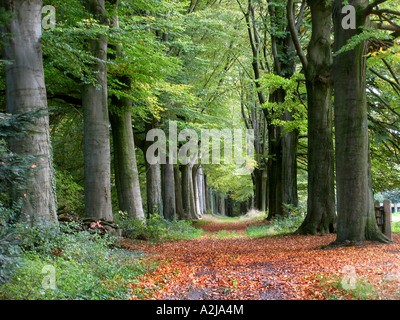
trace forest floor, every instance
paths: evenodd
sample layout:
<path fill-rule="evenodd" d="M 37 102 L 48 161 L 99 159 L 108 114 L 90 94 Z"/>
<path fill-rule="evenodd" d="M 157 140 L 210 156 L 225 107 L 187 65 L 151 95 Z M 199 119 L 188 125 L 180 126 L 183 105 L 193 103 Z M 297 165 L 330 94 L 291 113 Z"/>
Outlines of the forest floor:
<path fill-rule="evenodd" d="M 263 221 L 243 221 L 232 219 L 218 219 L 209 217 L 197 225 L 206 232 L 199 239 L 153 244 L 136 242 L 131 244 L 131 250 L 141 250 L 148 254 L 148 258 L 159 263 L 155 271 L 140 277 L 134 286 L 135 292 L 141 292 L 131 299 L 150 299 L 163 300 L 174 299 L 197 300 L 236 300 L 240 299 L 261 300 L 304 300 L 337 299 L 400 299 L 400 234 L 394 234 L 392 244 L 380 244 L 370 243 L 360 246 L 326 248 L 335 239 L 335 235 L 313 236 L 290 235 L 258 238 L 252 238 L 247 235 L 246 228 L 251 225 L 261 225 Z"/>

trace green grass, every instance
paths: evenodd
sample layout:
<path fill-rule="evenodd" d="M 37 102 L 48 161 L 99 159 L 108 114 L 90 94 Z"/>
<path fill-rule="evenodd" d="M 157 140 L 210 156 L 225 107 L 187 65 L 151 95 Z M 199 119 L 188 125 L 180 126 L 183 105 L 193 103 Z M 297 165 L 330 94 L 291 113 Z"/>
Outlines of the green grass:
<path fill-rule="evenodd" d="M 125 212 L 119 212 L 115 217 L 115 221 L 123 230 L 123 236 L 129 238 L 133 239 L 140 235 L 145 235 L 149 240 L 154 242 L 165 241 L 173 241 L 198 238 L 204 234 L 203 230 L 195 228 L 192 223 L 197 223 L 199 222 L 194 222 L 182 220 L 177 220 L 169 221 L 160 217 L 158 214 L 154 214 L 146 220 L 145 224 L 141 220 L 129 218 Z"/>
<path fill-rule="evenodd" d="M 273 219 L 269 225 L 254 226 L 250 226 L 246 229 L 248 237 L 254 237 L 254 238 L 275 236 L 280 235 L 292 233 L 296 231 L 301 224 L 304 219 L 304 216 L 300 214 L 292 214 L 286 217 L 278 219 Z"/>
<path fill-rule="evenodd" d="M 394 221 L 396 222 L 392 222 L 392 232 L 395 233 L 400 233 L 400 221 Z"/>
<path fill-rule="evenodd" d="M 354 282 L 350 284 L 346 280 L 344 276 L 338 276 L 320 277 L 320 283 L 322 286 L 322 293 L 330 300 L 341 300 L 345 298 L 347 300 L 371 300 L 378 299 L 378 289 L 372 284 L 368 283 L 367 279 L 357 277 Z M 334 290 L 330 290 L 333 288 Z"/>
<path fill-rule="evenodd" d="M 235 231 L 223 230 L 221 230 L 216 233 L 209 236 L 212 237 L 214 237 L 219 239 L 234 238 L 241 237 L 244 235 Z"/>

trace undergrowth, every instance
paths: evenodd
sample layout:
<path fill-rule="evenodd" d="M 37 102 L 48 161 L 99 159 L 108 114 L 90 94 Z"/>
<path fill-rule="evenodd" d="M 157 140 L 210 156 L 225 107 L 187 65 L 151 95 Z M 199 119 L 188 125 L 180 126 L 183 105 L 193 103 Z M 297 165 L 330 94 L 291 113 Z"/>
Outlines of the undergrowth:
<path fill-rule="evenodd" d="M 75 226 L 63 223 L 58 227 L 47 225 L 30 227 L 20 224 L 16 226 L 15 231 L 17 236 L 20 253 L 18 257 L 19 264 L 7 279 L 0 287 L 0 299 L 15 300 L 36 300 L 43 299 L 48 300 L 73 299 L 94 300 L 127 299 L 132 296 L 132 290 L 129 285 L 135 282 L 137 276 L 148 272 L 155 266 L 144 261 L 145 255 L 141 252 L 135 252 L 126 250 L 120 247 L 118 238 L 106 235 L 100 235 L 94 231 L 84 231 L 74 232 Z"/>
<path fill-rule="evenodd" d="M 163 218 L 157 214 L 152 214 L 145 222 L 139 219 L 130 218 L 125 212 L 119 212 L 115 217 L 115 221 L 123 231 L 123 237 L 134 239 L 143 237 L 147 240 L 155 242 L 164 241 L 173 241 L 197 238 L 204 234 L 201 229 L 194 228 L 191 221 L 179 220 L 174 220 L 170 221 Z"/>

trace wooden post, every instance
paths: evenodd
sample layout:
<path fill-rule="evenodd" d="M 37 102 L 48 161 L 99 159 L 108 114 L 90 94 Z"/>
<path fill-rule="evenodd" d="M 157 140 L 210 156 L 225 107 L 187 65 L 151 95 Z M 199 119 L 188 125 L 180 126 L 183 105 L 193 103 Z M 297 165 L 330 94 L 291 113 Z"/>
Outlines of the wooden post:
<path fill-rule="evenodd" d="M 389 200 L 384 200 L 383 205 L 384 209 L 383 230 L 382 230 L 385 235 L 392 241 L 392 217 L 391 204 Z"/>

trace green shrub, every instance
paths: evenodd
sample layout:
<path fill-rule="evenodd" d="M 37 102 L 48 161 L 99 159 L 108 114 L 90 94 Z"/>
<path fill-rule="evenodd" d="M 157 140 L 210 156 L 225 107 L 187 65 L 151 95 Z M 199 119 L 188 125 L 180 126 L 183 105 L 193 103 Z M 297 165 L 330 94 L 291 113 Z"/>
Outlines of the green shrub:
<path fill-rule="evenodd" d="M 116 246 L 118 239 L 108 236 L 103 236 L 87 231 L 71 233 L 63 232 L 64 226 L 59 230 L 50 229 L 38 230 L 33 230 L 32 235 L 26 238 L 27 232 L 22 234 L 24 243 L 20 266 L 16 269 L 10 278 L 0 289 L 0 299 L 83 299 L 87 300 L 102 299 L 127 299 L 132 296 L 132 290 L 130 284 L 136 282 L 135 278 L 151 269 L 152 265 L 144 264 L 143 260 L 144 254 L 140 252 L 127 251 Z M 46 275 L 46 266 L 50 266 L 55 272 L 55 288 L 47 288 L 42 285 Z M 39 245 L 35 249 L 32 243 L 28 245 L 31 241 Z M 68 226 L 72 231 L 74 227 Z"/>
<path fill-rule="evenodd" d="M 123 229 L 123 236 L 129 238 L 135 239 L 143 235 L 150 241 L 171 240 L 178 240 L 189 239 L 199 237 L 202 233 L 202 231 L 193 227 L 191 222 L 183 220 L 176 220 L 170 221 L 163 218 L 156 214 L 152 214 L 145 222 L 139 219 L 135 219 L 128 217 L 126 213 L 120 211 L 115 218 L 116 223 Z"/>
<path fill-rule="evenodd" d="M 72 175 L 56 170 L 56 182 L 57 196 L 58 206 L 64 211 L 74 215 L 78 215 L 83 214 L 84 210 L 84 188 L 80 185 L 74 181 Z"/>
<path fill-rule="evenodd" d="M 20 235 L 15 231 L 16 222 L 19 217 L 21 208 L 21 202 L 15 202 L 11 208 L 5 207 L 0 201 L 0 284 L 6 281 L 10 276 L 18 264 L 19 260 L 20 249 L 19 244 L 19 239 Z"/>
<path fill-rule="evenodd" d="M 400 233 L 400 221 L 394 221 L 396 222 L 392 222 L 392 232 L 396 233 Z"/>

